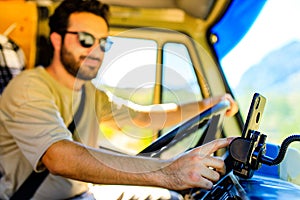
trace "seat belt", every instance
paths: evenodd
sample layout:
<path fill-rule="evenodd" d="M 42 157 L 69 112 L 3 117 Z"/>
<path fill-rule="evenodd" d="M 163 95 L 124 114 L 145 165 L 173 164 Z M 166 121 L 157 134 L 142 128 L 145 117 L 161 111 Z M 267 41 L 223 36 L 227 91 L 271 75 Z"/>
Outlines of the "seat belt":
<path fill-rule="evenodd" d="M 43 172 L 38 173 L 33 170 L 31 173 L 18 189 L 13 195 L 10 199 L 11 200 L 18 200 L 22 199 L 26 200 L 32 198 L 38 188 L 42 183 L 47 176 L 48 176 L 49 172 L 46 168 Z M 85 86 L 83 86 L 82 89 L 81 100 L 78 109 L 75 114 L 72 121 L 69 125 L 68 128 L 71 133 L 74 134 L 75 128 L 75 121 L 78 123 L 81 118 L 84 109 L 85 99 Z"/>

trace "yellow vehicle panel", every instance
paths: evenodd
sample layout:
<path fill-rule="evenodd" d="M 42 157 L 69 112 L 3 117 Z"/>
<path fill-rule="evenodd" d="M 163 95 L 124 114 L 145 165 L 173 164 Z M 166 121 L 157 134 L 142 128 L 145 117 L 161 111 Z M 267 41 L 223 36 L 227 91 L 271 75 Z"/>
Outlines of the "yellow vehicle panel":
<path fill-rule="evenodd" d="M 30 68 L 34 67 L 35 63 L 36 55 L 36 42 L 38 22 L 38 11 L 37 4 L 34 2 L 25 1 L 17 0 L 5 1 L 1 0 L 0 3 L 0 34 L 4 34 L 5 31 L 9 32 L 8 35 L 14 42 L 22 48 L 25 54 L 26 60 L 26 68 Z"/>

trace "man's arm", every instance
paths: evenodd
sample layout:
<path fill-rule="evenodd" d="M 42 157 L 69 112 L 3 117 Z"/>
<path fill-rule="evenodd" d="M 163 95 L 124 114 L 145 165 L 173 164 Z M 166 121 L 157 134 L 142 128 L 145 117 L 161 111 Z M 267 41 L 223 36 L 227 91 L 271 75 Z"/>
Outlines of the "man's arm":
<path fill-rule="evenodd" d="M 175 125 L 183 121 L 187 120 L 211 107 L 221 101 L 227 99 L 230 103 L 230 107 L 225 114 L 228 116 L 233 116 L 238 110 L 237 104 L 229 94 L 225 94 L 225 95 L 209 98 L 203 100 L 198 102 L 194 102 L 186 104 L 180 105 L 173 109 L 154 109 L 147 112 L 139 112 L 131 118 L 135 125 L 146 128 L 159 129 L 170 126 Z"/>
<path fill-rule="evenodd" d="M 121 130 L 125 126 L 129 126 L 156 131 L 166 127 L 172 126 L 178 124 L 183 121 L 187 120 L 211 107 L 219 102 L 223 100 L 228 100 L 230 103 L 230 108 L 226 111 L 226 116 L 233 116 L 238 110 L 238 105 L 229 94 L 225 94 L 225 95 L 203 99 L 202 101 L 194 102 L 189 103 L 180 105 L 172 104 L 159 104 L 147 106 L 143 106 L 134 104 L 126 100 L 116 97 L 109 97 L 114 104 L 117 98 L 117 106 L 112 111 L 112 117 L 105 119 L 101 118 L 102 121 L 100 123 L 104 124 L 109 127 L 117 130 Z"/>
<path fill-rule="evenodd" d="M 45 153 L 42 158 L 43 163 L 52 174 L 59 175 L 64 177 L 87 182 L 102 184 L 129 184 L 155 186 L 178 190 L 195 187 L 199 187 L 208 189 L 212 187 L 213 183 L 219 179 L 221 174 L 225 173 L 224 162 L 218 158 L 210 156 L 212 153 L 221 148 L 228 146 L 232 139 L 219 139 L 188 152 L 183 154 L 171 160 L 166 160 L 117 154 L 99 149 L 94 149 L 87 147 L 75 142 L 64 140 L 52 144 Z"/>

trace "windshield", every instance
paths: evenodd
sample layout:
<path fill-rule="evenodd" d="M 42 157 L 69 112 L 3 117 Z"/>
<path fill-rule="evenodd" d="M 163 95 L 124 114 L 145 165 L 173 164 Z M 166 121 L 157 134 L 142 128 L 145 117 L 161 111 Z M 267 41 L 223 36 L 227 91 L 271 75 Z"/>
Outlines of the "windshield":
<path fill-rule="evenodd" d="M 221 59 L 221 65 L 230 86 L 240 106 L 240 110 L 244 120 L 246 117 L 252 96 L 256 92 L 260 93 L 267 98 L 266 106 L 260 128 L 260 131 L 268 136 L 266 141 L 278 143 L 281 143 L 283 139 L 290 135 L 300 133 L 300 105 L 299 107 L 300 98 L 300 30 L 298 26 L 300 15 L 300 0 L 268 0 L 255 21 L 247 33 L 239 43 L 228 53 Z M 300 149 L 300 143 L 291 145 Z"/>

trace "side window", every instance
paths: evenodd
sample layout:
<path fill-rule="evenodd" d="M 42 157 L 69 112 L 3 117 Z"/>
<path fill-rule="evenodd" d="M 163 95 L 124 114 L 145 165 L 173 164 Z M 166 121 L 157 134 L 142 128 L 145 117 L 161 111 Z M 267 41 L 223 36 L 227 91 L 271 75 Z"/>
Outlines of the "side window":
<path fill-rule="evenodd" d="M 198 101 L 202 99 L 202 97 L 197 79 L 190 56 L 188 50 L 185 45 L 178 43 L 166 43 L 163 48 L 162 83 L 163 87 L 162 100 L 163 103 L 174 102 L 182 104 L 183 103 Z"/>
<path fill-rule="evenodd" d="M 157 57 L 160 48 L 155 40 L 121 37 L 113 36 L 111 39 L 113 43 L 112 48 L 105 54 L 102 66 L 99 71 L 98 75 L 93 81 L 96 86 L 102 90 L 111 92 L 121 100 L 129 100 L 137 104 L 144 105 L 149 105 L 153 103 L 154 91 L 157 79 L 156 75 L 161 74 L 161 83 L 162 87 L 160 99 L 162 103 L 173 103 L 182 104 L 202 99 L 201 91 L 198 82 L 187 47 L 181 43 L 173 43 L 169 42 L 164 44 L 162 50 L 161 66 L 156 63 L 161 60 Z M 135 154 L 150 144 L 157 136 L 157 132 L 143 128 L 137 130 L 136 127 L 126 127 L 120 132 L 116 132 L 112 130 L 104 125 L 100 125 L 102 132 L 101 146 L 110 148 L 131 154 Z M 181 152 L 192 144 L 191 140 L 181 143 L 180 148 L 175 148 L 176 152 L 171 153 Z M 162 134 L 168 129 L 164 129 L 159 132 Z M 193 142 L 198 140 L 192 137 Z M 119 142 L 123 141 L 124 145 Z M 108 141 L 105 143 L 102 141 Z"/>
<path fill-rule="evenodd" d="M 184 44 L 176 43 L 167 43 L 163 46 L 162 67 L 162 102 L 165 103 L 174 102 L 178 104 L 185 104 L 185 103 L 198 101 L 202 99 L 201 91 L 199 86 L 197 77 L 187 48 Z M 167 158 L 172 157 L 196 145 L 198 141 L 202 134 L 201 134 L 200 130 L 195 132 L 189 136 L 183 139 L 171 148 L 161 155 L 162 158 Z M 172 128 L 161 130 L 161 134 L 163 134 Z"/>
<path fill-rule="evenodd" d="M 154 91 L 157 56 L 157 45 L 155 41 L 151 40 L 130 38 L 118 37 L 110 37 L 113 43 L 112 47 L 105 55 L 102 66 L 99 71 L 98 76 L 94 81 L 98 87 L 103 87 L 107 90 L 112 92 L 121 98 L 128 99 L 138 104 L 147 105 L 151 104 Z"/>
<path fill-rule="evenodd" d="M 224 72 L 231 87 L 240 106 L 241 113 L 245 120 L 252 96 L 256 91 L 267 97 L 267 101 L 260 128 L 263 133 L 268 135 L 267 141 L 279 144 L 288 136 L 300 132 L 300 109 L 299 105 L 300 97 L 300 91 L 299 87 L 300 83 L 300 73 L 299 69 L 300 61 L 299 57 L 300 49 L 300 34 L 298 25 L 300 1 L 287 0 L 285 1 L 267 1 L 261 12 L 245 36 L 221 61 Z M 291 145 L 300 149 L 300 143 L 295 143 Z M 279 16 L 278 11 L 282 11 Z"/>
<path fill-rule="evenodd" d="M 154 40 L 120 37 L 111 37 L 113 44 L 111 49 L 107 52 L 105 54 L 103 62 L 97 76 L 93 81 L 96 87 L 104 91 L 111 93 L 118 98 L 114 98 L 114 103 L 124 103 L 124 101 L 129 100 L 136 104 L 131 104 L 132 107 L 140 105 L 150 105 L 153 101 L 157 60 L 157 44 Z M 99 146 L 121 152 L 134 155 L 139 152 L 151 143 L 155 134 L 153 131 L 145 128 L 126 126 L 121 130 L 116 130 L 102 123 L 100 125 Z"/>

